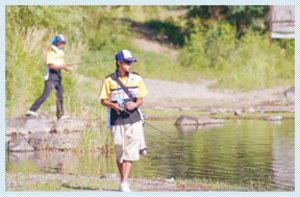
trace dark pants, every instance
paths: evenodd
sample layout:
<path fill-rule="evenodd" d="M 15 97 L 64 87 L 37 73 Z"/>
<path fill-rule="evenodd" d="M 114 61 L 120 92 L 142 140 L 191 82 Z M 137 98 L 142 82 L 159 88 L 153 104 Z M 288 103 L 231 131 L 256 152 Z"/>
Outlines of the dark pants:
<path fill-rule="evenodd" d="M 30 109 L 32 111 L 36 111 L 41 105 L 48 97 L 53 89 L 53 87 L 54 86 L 57 92 L 58 96 L 57 108 L 57 116 L 58 118 L 62 116 L 63 114 L 63 87 L 60 80 L 54 80 L 48 79 L 50 80 L 45 81 L 45 85 L 43 93 L 35 102 Z M 60 106 L 58 106 L 59 103 Z M 53 86 L 51 85 L 53 84 Z M 61 112 L 60 110 L 61 108 Z"/>

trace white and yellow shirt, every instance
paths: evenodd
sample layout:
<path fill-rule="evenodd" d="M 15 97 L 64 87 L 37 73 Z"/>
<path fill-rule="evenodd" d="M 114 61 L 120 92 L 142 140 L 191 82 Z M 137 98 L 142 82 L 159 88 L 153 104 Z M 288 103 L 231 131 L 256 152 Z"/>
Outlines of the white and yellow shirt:
<path fill-rule="evenodd" d="M 127 102 L 132 101 L 122 88 L 117 84 L 116 77 L 116 73 L 112 73 L 112 74 L 106 77 L 103 82 L 101 90 L 99 96 L 100 99 L 108 100 L 115 103 L 122 101 Z M 118 80 L 127 88 L 132 95 L 135 100 L 134 101 L 138 98 L 142 98 L 148 94 L 146 87 L 140 75 L 136 73 L 130 73 L 126 77 L 118 76 Z M 111 110 L 110 119 L 110 124 L 106 126 L 113 125 L 117 125 L 132 124 L 140 120 L 141 120 L 139 115 L 137 109 L 130 111 L 131 115 L 124 113 L 118 114 L 113 108 Z"/>

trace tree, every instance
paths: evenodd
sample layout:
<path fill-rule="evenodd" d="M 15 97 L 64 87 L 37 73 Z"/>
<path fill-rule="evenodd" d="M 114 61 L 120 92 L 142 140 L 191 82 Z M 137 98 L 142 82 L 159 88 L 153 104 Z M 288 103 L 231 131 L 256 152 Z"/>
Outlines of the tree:
<path fill-rule="evenodd" d="M 210 19 L 213 21 L 213 26 L 216 27 L 216 20 L 224 20 L 228 22 L 232 25 L 236 26 L 239 38 L 241 38 L 248 29 L 251 28 L 258 29 L 264 31 L 268 30 L 268 19 L 269 21 L 268 15 L 269 11 L 268 6 L 245 5 L 229 6 L 225 6 L 214 5 L 210 6 L 186 6 L 189 10 L 186 15 L 186 19 L 193 19 L 198 18 L 202 21 L 199 21 L 203 23 Z M 192 23 L 195 20 L 188 20 Z M 195 25 L 191 24 L 189 25 L 193 26 Z"/>

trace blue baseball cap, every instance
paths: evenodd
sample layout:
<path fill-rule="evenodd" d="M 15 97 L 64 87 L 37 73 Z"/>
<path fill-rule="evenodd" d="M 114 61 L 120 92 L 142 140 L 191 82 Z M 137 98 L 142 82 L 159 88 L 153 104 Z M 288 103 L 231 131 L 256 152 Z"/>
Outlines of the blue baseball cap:
<path fill-rule="evenodd" d="M 51 41 L 53 45 L 55 42 L 62 42 L 66 43 L 68 41 L 65 39 L 64 38 L 62 35 L 56 35 Z"/>
<path fill-rule="evenodd" d="M 118 52 L 115 57 L 116 61 L 122 60 L 133 61 L 133 62 L 137 62 L 137 60 L 133 58 L 130 51 L 126 50 L 122 50 Z"/>

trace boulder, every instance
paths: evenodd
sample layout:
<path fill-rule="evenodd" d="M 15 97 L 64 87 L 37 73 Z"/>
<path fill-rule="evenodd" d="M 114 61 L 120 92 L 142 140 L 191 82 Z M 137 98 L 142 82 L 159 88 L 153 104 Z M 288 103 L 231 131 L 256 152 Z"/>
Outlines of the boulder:
<path fill-rule="evenodd" d="M 54 132 L 57 133 L 65 133 L 81 131 L 85 129 L 87 124 L 87 122 L 85 121 L 76 120 L 72 119 L 67 119 L 63 120 L 59 120 L 55 125 L 53 129 Z"/>
<path fill-rule="evenodd" d="M 176 125 L 177 130 L 181 133 L 184 134 L 189 134 L 195 131 L 196 131 L 204 129 L 209 129 L 219 127 L 221 127 L 225 124 L 206 124 L 204 125 Z"/>
<path fill-rule="evenodd" d="M 49 135 L 48 137 L 47 146 L 48 148 L 53 149 L 57 149 L 61 148 L 61 144 L 59 140 L 53 135 Z"/>
<path fill-rule="evenodd" d="M 5 119 L 5 129 L 6 135 L 10 135 L 18 133 L 21 134 L 28 134 L 28 130 L 25 128 L 24 127 L 27 121 L 27 120 L 32 119 L 39 119 L 35 117 L 22 115 L 22 116 L 19 117 L 15 119 Z"/>
<path fill-rule="evenodd" d="M 31 151 L 32 152 L 8 152 L 6 156 L 4 157 L 7 158 L 9 162 L 10 161 L 16 163 L 22 163 L 22 161 L 27 160 L 31 160 L 32 156 L 36 153 Z"/>
<path fill-rule="evenodd" d="M 189 116 L 183 115 L 179 117 L 176 122 L 175 125 L 198 125 L 215 124 L 223 124 L 224 122 L 224 120 L 220 119 L 215 119 L 207 117 L 203 117 L 197 118 Z"/>
<path fill-rule="evenodd" d="M 5 119 L 5 123 L 6 127 L 23 127 L 27 121 L 27 120 L 32 119 L 38 119 L 37 117 L 27 116 L 23 115 L 15 119 Z"/>
<path fill-rule="evenodd" d="M 52 128 L 52 124 L 49 120 L 41 119 L 28 119 L 25 124 L 24 127 L 24 128 L 28 130 L 29 133 L 42 132 L 50 132 Z"/>
<path fill-rule="evenodd" d="M 42 119 L 50 119 L 50 116 L 48 112 L 46 111 L 41 111 L 39 115 Z"/>
<path fill-rule="evenodd" d="M 265 119 L 268 121 L 282 121 L 283 119 L 283 117 L 281 116 L 270 116 Z"/>
<path fill-rule="evenodd" d="M 252 107 L 250 107 L 246 109 L 245 112 L 251 114 L 257 111 Z"/>
<path fill-rule="evenodd" d="M 81 137 L 81 133 L 79 132 L 74 132 L 76 133 L 68 134 L 62 134 L 64 133 L 58 134 L 51 134 L 54 136 L 58 139 L 61 145 L 60 149 L 73 149 L 79 146 Z"/>
<path fill-rule="evenodd" d="M 215 108 L 212 108 L 209 113 L 211 114 L 209 115 L 214 115 L 218 114 L 219 111 Z"/>
<path fill-rule="evenodd" d="M 198 123 L 198 122 L 197 118 L 196 118 L 189 116 L 185 115 L 181 115 L 177 120 L 175 124 L 176 125 L 197 125 Z"/>
<path fill-rule="evenodd" d="M 284 95 L 288 102 L 293 103 L 294 103 L 295 95 L 295 86 L 293 86 L 289 88 L 284 92 Z"/>
<path fill-rule="evenodd" d="M 197 119 L 198 124 L 200 125 L 215 124 L 223 124 L 224 122 L 225 121 L 221 119 L 217 119 L 206 117 L 201 117 Z"/>
<path fill-rule="evenodd" d="M 7 150 L 13 152 L 31 151 L 35 150 L 30 146 L 22 135 L 18 134 L 11 139 L 13 140 L 8 141 L 7 146 Z"/>
<path fill-rule="evenodd" d="M 176 125 L 177 130 L 181 133 L 191 133 L 198 130 L 199 126 L 200 125 Z"/>
<path fill-rule="evenodd" d="M 35 149 L 45 149 L 47 147 L 47 143 L 48 135 L 50 135 L 46 132 L 44 132 L 38 131 L 40 132 L 36 132 L 30 135 L 27 139 L 28 144 Z"/>
<path fill-rule="evenodd" d="M 59 149 L 61 148 L 61 144 L 58 138 L 56 138 L 53 134 L 45 132 L 36 132 L 32 134 L 27 138 L 27 140 L 28 144 L 33 147 L 33 148 L 37 150 L 44 149 Z"/>
<path fill-rule="evenodd" d="M 234 111 L 234 115 L 238 116 L 242 114 L 242 110 L 238 109 L 237 109 L 235 110 Z"/>
<path fill-rule="evenodd" d="M 22 127 L 14 127 L 6 126 L 5 131 L 5 133 L 6 135 L 19 134 L 25 135 L 28 134 L 28 130 Z"/>

